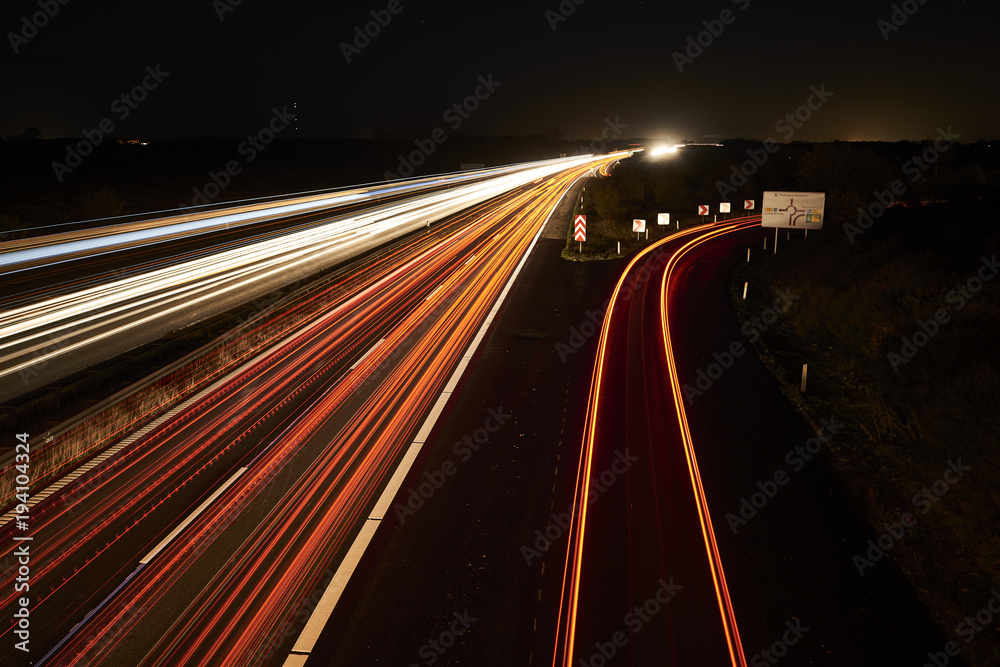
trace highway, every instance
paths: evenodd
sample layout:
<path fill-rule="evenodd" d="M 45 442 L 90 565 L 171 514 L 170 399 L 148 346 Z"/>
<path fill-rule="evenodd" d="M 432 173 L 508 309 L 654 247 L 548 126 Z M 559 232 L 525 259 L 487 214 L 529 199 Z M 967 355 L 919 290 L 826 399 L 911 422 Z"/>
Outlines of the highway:
<path fill-rule="evenodd" d="M 569 647 L 576 665 L 720 664 L 772 664 L 776 655 L 787 655 L 787 664 L 918 664 L 945 642 L 894 567 L 859 579 L 851 559 L 855 546 L 868 540 L 868 528 L 831 468 L 814 459 L 737 535 L 726 517 L 784 462 L 785 454 L 817 434 L 793 409 L 754 354 L 727 298 L 732 271 L 763 238 L 756 222 L 707 225 L 676 235 L 625 268 L 629 261 L 578 263 L 556 261 L 565 243 L 565 233 L 540 241 L 483 351 L 393 501 L 394 516 L 387 516 L 343 594 L 307 666 L 358 664 L 455 665 L 565 664 Z M 704 394 L 681 403 L 686 429 L 681 432 L 675 390 L 696 384 L 699 373 L 739 341 L 744 351 Z M 585 546 L 564 531 L 567 513 L 580 504 L 581 478 L 590 482 Z M 461 445 L 500 407 L 511 418 L 469 457 Z M 584 437 L 594 394 L 609 426 L 597 425 L 598 438 Z M 577 575 L 575 625 L 568 631 L 569 585 Z M 606 339 L 600 335 L 605 306 L 617 298 Z M 439 488 L 423 490 L 429 479 L 447 469 L 452 473 Z M 651 427 L 674 427 L 674 437 L 650 438 Z M 580 453 L 591 455 L 590 477 L 581 477 Z M 671 362 L 667 358 L 663 313 L 669 313 Z M 605 369 L 597 391 L 594 372 Z"/>
<path fill-rule="evenodd" d="M 432 649 L 443 664 L 753 665 L 795 619 L 805 619 L 809 636 L 794 645 L 796 665 L 919 658 L 942 641 L 920 612 L 896 608 L 909 593 L 895 571 L 858 580 L 847 551 L 867 538 L 863 523 L 818 463 L 738 536 L 724 519 L 770 462 L 807 437 L 754 358 L 746 354 L 697 401 L 685 395 L 715 351 L 729 349 L 732 313 L 723 296 L 734 259 L 760 240 L 759 218 L 686 229 L 620 263 L 586 265 L 555 261 L 566 235 L 558 230 L 536 246 L 539 229 L 557 206 L 568 221 L 569 187 L 586 173 L 605 173 L 617 155 L 527 182 L 412 234 L 249 323 L 217 353 L 230 363 L 182 404 L 154 406 L 146 418 L 168 411 L 96 466 L 30 508 L 32 656 L 15 651 L 16 563 L 8 549 L 0 563 L 0 608 L 11 623 L 0 636 L 0 664 L 245 665 L 429 664 Z M 481 429 L 490 415 L 506 415 L 486 445 L 465 457 L 454 447 Z M 459 617 L 473 624 L 448 651 L 428 642 L 444 635 Z M 447 481 L 416 507 L 411 490 L 447 470 Z M 21 534 L 9 511 L 0 524 L 4 544 Z M 508 280 L 523 267 L 525 274 L 507 297 Z"/>
<path fill-rule="evenodd" d="M 531 182 L 505 185 L 508 192 L 413 237 L 411 244 L 337 293 L 340 300 L 256 357 L 245 361 L 226 381 L 108 462 L 32 509 L 33 562 L 38 563 L 32 574 L 34 646 L 55 650 L 44 664 L 281 664 L 309 615 L 302 612 L 363 525 L 373 521 L 373 507 L 400 460 L 419 451 L 418 430 L 545 219 L 571 183 L 595 166 L 588 160 L 553 173 L 533 172 Z M 2 660 L 16 661 L 10 628 L 4 634 Z M 13 570 L 4 569 L 3 591 L 12 591 Z M 8 618 L 14 595 L 4 594 L 3 607 Z M 6 541 L 17 528 L 9 522 L 4 528 Z"/>
<path fill-rule="evenodd" d="M 891 565 L 874 577 L 859 577 L 852 560 L 852 547 L 869 539 L 870 529 L 833 469 L 815 456 L 788 467 L 788 452 L 802 452 L 803 443 L 834 440 L 845 427 L 832 416 L 819 424 L 804 424 L 752 349 L 752 336 L 738 324 L 727 299 L 733 267 L 762 245 L 759 218 L 742 218 L 680 232 L 635 255 L 618 280 L 597 340 L 570 506 L 577 508 L 563 547 L 552 665 L 672 665 L 855 664 L 922 664 L 945 643 L 899 570 Z M 767 504 L 743 523 L 733 522 L 746 498 L 757 491 Z M 775 308 L 798 307 L 795 286 L 776 286 Z M 772 291 L 772 286 L 752 285 L 751 289 Z"/>
<path fill-rule="evenodd" d="M 673 353 L 668 302 L 675 271 L 688 250 L 713 238 L 754 226 L 756 220 L 745 220 L 708 228 L 695 228 L 673 235 L 633 257 L 617 284 L 600 334 L 585 423 L 583 447 L 577 470 L 574 521 L 569 533 L 554 665 L 574 665 L 578 659 L 589 661 L 596 647 L 608 641 L 615 652 L 626 651 L 633 664 L 746 665 L 737 622 L 690 431 Z M 614 642 L 615 631 L 628 641 Z"/>
<path fill-rule="evenodd" d="M 113 226 L 99 230 L 81 230 L 0 244 L 0 276 L 8 287 L 0 301 L 0 401 L 5 401 L 223 311 L 328 268 L 500 194 L 568 168 L 588 163 L 589 158 L 568 158 L 326 195 L 316 195 Z"/>
<path fill-rule="evenodd" d="M 197 212 L 166 211 L 170 216 L 123 222 L 111 218 L 95 221 L 107 223 L 100 226 L 84 226 L 81 222 L 56 225 L 62 227 L 78 227 L 70 230 L 53 231 L 44 235 L 4 242 L 0 265 L 10 271 L 18 271 L 41 266 L 48 268 L 74 259 L 144 247 L 152 243 L 169 243 L 175 247 L 177 241 L 212 232 L 256 225 L 265 221 L 313 212 L 329 213 L 362 205 L 369 205 L 512 174 L 537 167 L 541 163 L 524 163 L 507 166 L 346 189 L 261 198 L 245 202 L 213 204 Z"/>

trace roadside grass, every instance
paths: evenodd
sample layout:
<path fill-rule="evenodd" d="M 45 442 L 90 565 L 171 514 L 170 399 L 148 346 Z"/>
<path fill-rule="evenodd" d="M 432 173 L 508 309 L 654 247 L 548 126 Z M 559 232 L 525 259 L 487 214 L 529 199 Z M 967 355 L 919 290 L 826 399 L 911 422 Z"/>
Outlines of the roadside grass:
<path fill-rule="evenodd" d="M 967 211 L 941 210 L 905 211 L 891 215 L 852 246 L 837 226 L 779 247 L 777 255 L 760 251 L 734 271 L 730 296 L 743 322 L 767 306 L 774 289 L 792 287 L 802 299 L 754 345 L 787 396 L 813 422 L 832 414 L 848 426 L 830 447 L 832 463 L 871 525 L 874 537 L 908 510 L 917 516 L 917 524 L 889 550 L 946 636 L 956 642 L 971 665 L 1000 665 L 1000 634 L 995 626 L 969 645 L 954 630 L 965 618 L 981 609 L 1000 579 L 1000 487 L 1000 335 L 1000 276 L 988 281 L 959 308 L 951 290 L 964 283 L 1000 248 L 1000 235 L 988 226 L 970 226 Z M 941 479 L 950 462 L 959 460 L 972 469 L 921 513 L 914 500 Z M 909 359 L 901 354 L 905 336 L 909 341 L 942 307 L 950 317 Z M 809 363 L 807 392 L 799 393 L 801 364 Z M 741 299 L 744 281 L 750 282 L 747 301 Z M 907 360 L 893 367 L 891 352 Z"/>
<path fill-rule="evenodd" d="M 656 224 L 656 213 L 644 212 L 630 217 L 625 215 L 611 216 L 601 216 L 591 213 L 587 213 L 587 240 L 581 244 L 573 240 L 573 225 L 571 221 L 566 245 L 561 254 L 563 259 L 574 261 L 608 260 L 620 258 L 678 232 L 677 225 L 673 218 L 670 225 L 661 226 Z M 645 219 L 648 233 L 639 235 L 631 231 L 633 218 Z M 693 215 L 681 223 L 681 228 L 685 229 L 705 223 Z M 579 213 L 574 211 L 574 217 Z M 620 242 L 620 253 L 618 248 Z"/>

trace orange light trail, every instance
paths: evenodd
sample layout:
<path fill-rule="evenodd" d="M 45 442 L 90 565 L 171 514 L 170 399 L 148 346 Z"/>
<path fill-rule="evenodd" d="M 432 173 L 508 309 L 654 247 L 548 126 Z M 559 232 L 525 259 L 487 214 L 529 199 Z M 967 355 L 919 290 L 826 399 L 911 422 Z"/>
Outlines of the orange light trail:
<path fill-rule="evenodd" d="M 357 349 L 357 337 L 373 340 L 370 322 L 398 311 L 401 315 L 375 349 L 325 390 L 309 393 L 309 405 L 280 431 L 267 433 L 271 444 L 221 495 L 119 592 L 115 600 L 93 617 L 54 657 L 58 664 L 98 663 L 112 655 L 143 620 L 165 634 L 137 665 L 207 664 L 220 665 L 258 664 L 276 649 L 288 651 L 294 641 L 274 639 L 299 616 L 305 602 L 343 555 L 440 392 L 548 214 L 572 182 L 594 165 L 570 169 L 503 199 L 466 226 L 368 288 L 296 340 L 297 362 L 276 360 L 270 373 L 259 372 L 246 386 L 239 402 L 220 407 L 211 419 L 216 429 L 186 434 L 185 443 L 191 447 L 214 431 L 228 434 L 212 447 L 235 444 L 228 425 L 242 415 L 256 414 L 304 381 L 297 371 L 324 357 L 325 350 Z M 168 628 L 156 623 L 154 610 L 172 590 L 194 577 L 201 586 Z M 231 522 L 240 529 L 235 549 L 211 568 L 212 576 L 196 578 L 196 563 L 221 537 Z M 212 462 L 199 458 L 200 468 L 186 471 L 187 480 Z"/>
<path fill-rule="evenodd" d="M 638 264 L 657 253 L 665 253 L 666 259 L 659 287 L 659 318 L 662 350 L 667 363 L 667 376 L 673 403 L 673 411 L 677 418 L 679 440 L 682 445 L 714 592 L 718 603 L 719 621 L 725 637 L 730 663 L 735 666 L 746 667 L 746 661 L 704 490 L 688 422 L 671 341 L 668 301 L 668 289 L 687 253 L 696 247 L 711 240 L 755 225 L 759 218 L 730 221 L 713 226 L 691 228 L 665 238 L 637 254 L 627 265 L 615 286 L 601 329 L 585 418 L 583 445 L 577 472 L 574 495 L 579 514 L 570 527 L 557 623 L 556 640 L 552 666 L 572 667 L 576 650 L 584 550 L 588 537 L 588 511 L 595 452 L 602 444 L 598 426 L 602 419 L 603 404 L 610 392 L 620 392 L 620 387 L 608 387 L 605 380 L 614 312 L 619 307 L 626 280 Z"/>

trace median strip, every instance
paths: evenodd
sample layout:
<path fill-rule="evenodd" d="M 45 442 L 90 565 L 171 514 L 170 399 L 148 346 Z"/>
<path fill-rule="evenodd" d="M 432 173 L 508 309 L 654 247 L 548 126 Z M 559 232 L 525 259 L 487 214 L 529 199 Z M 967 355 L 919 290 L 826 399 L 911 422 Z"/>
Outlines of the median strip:
<path fill-rule="evenodd" d="M 179 534 L 184 530 L 213 502 L 223 493 L 241 476 L 246 472 L 247 468 L 243 467 L 236 471 L 231 477 L 210 496 L 204 501 L 180 524 L 152 550 L 140 561 L 140 565 L 146 565 L 162 551 Z"/>

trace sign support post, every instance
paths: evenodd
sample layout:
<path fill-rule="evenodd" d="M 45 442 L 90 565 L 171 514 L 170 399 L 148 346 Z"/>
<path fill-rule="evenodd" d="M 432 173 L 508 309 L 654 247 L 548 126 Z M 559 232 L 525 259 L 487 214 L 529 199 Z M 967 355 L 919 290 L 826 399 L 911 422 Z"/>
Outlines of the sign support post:
<path fill-rule="evenodd" d="M 807 238 L 809 229 L 822 229 L 825 215 L 825 192 L 790 192 L 768 191 L 763 193 L 761 227 L 775 227 L 775 246 L 772 252 L 777 253 L 777 228 L 786 228 L 786 240 L 790 241 L 790 229 L 803 229 Z M 744 205 L 746 209 L 755 203 L 751 200 L 745 200 Z"/>
<path fill-rule="evenodd" d="M 578 252 L 582 254 L 582 242 L 586 241 L 586 215 L 577 215 L 574 219 L 574 240 L 579 241 L 579 248 Z"/>
<path fill-rule="evenodd" d="M 633 219 L 633 231 L 637 233 L 637 241 L 639 241 L 640 237 L 643 232 L 647 232 L 646 221 L 645 219 Z"/>

